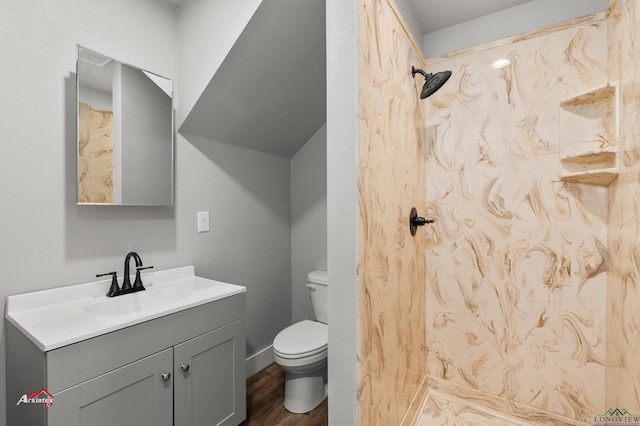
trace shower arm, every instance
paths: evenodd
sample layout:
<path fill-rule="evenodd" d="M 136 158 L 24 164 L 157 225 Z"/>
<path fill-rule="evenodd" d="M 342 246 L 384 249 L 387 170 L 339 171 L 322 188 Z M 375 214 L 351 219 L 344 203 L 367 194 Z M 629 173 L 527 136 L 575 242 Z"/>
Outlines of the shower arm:
<path fill-rule="evenodd" d="M 430 73 L 428 74 L 424 71 L 420 69 L 416 69 L 413 65 L 412 67 L 412 77 L 415 78 L 415 74 L 418 73 L 424 76 L 425 78 L 425 80 L 431 76 L 434 75 Z"/>

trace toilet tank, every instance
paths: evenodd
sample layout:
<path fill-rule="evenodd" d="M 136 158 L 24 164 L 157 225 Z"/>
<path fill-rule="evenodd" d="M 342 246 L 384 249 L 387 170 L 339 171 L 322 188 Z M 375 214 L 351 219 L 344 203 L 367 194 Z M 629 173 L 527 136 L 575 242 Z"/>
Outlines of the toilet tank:
<path fill-rule="evenodd" d="M 327 324 L 328 322 L 328 279 L 326 271 L 317 270 L 308 274 L 308 282 L 307 286 L 310 290 L 310 294 L 314 313 L 315 319 L 320 322 Z"/>

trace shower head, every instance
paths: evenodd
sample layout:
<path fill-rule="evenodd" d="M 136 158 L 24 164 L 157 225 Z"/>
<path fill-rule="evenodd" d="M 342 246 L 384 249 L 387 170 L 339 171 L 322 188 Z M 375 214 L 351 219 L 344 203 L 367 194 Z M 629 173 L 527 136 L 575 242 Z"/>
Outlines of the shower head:
<path fill-rule="evenodd" d="M 417 69 L 412 66 L 412 75 L 415 79 L 415 74 L 418 73 L 425 77 L 425 82 L 420 95 L 420 99 L 424 99 L 436 92 L 438 89 L 444 85 L 451 75 L 453 73 L 450 71 L 444 71 L 433 74 L 431 73 L 427 73 L 421 69 Z"/>

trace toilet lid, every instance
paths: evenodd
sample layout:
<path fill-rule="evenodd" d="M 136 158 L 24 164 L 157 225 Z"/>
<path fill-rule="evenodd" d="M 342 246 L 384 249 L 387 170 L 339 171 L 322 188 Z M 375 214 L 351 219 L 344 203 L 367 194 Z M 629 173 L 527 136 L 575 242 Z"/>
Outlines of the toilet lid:
<path fill-rule="evenodd" d="M 327 325 L 322 323 L 308 320 L 304 320 L 288 327 L 281 331 L 274 339 L 273 346 L 274 350 L 283 355 L 302 357 L 306 355 L 310 355 L 326 349 L 328 342 L 328 329 Z"/>

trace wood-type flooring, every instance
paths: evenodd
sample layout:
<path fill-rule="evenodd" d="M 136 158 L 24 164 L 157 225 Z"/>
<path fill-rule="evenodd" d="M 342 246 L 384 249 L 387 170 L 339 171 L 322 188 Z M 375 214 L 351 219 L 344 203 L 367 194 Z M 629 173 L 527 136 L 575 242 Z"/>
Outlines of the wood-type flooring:
<path fill-rule="evenodd" d="M 284 406 L 284 391 L 285 371 L 273 362 L 267 367 L 247 379 L 247 418 L 240 426 L 273 426 L 278 425 L 305 426 L 328 425 L 328 399 L 324 400 L 321 404 L 309 413 L 301 414 L 295 414 L 286 410 Z"/>

